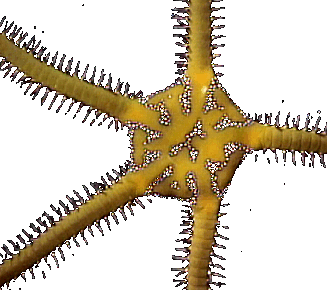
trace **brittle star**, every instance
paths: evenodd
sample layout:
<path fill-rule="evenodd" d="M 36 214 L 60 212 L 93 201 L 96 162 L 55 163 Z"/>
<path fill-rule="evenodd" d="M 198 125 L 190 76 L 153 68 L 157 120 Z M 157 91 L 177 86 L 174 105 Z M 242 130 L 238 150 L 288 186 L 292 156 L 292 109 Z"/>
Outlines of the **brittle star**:
<path fill-rule="evenodd" d="M 75 235 L 89 225 L 129 201 L 142 195 L 156 193 L 162 195 L 176 196 L 191 201 L 194 213 L 194 235 L 190 249 L 190 263 L 187 268 L 189 289 L 207 289 L 207 280 L 210 275 L 209 264 L 215 226 L 221 200 L 230 182 L 236 167 L 246 153 L 263 148 L 315 152 L 321 155 L 326 153 L 326 144 L 325 129 L 319 134 L 283 127 L 262 125 L 247 118 L 237 107 L 232 104 L 213 73 L 210 54 L 210 9 L 208 1 L 192 1 L 190 8 L 191 13 L 188 61 L 185 77 L 172 87 L 150 97 L 133 100 L 121 96 L 119 92 L 111 92 L 82 82 L 75 76 L 67 76 L 34 59 L 32 55 L 21 51 L 2 36 L 1 52 L 12 65 L 17 67 L 28 76 L 48 87 L 68 97 L 74 98 L 116 117 L 130 128 L 132 153 L 130 169 L 122 181 L 107 189 L 90 202 L 80 206 L 78 211 L 73 211 L 39 238 L 4 265 L 1 273 L 9 280 L 24 271 L 20 266 L 26 263 L 21 261 L 25 258 L 29 267 L 70 237 Z M 15 39 L 17 31 L 8 29 L 6 32 L 9 39 Z M 30 257 L 29 250 L 40 246 L 37 256 Z M 76 227 L 71 225 L 71 219 L 77 218 L 83 223 L 77 223 Z M 211 238 L 204 241 L 200 232 Z M 93 206 L 98 209 L 89 211 Z M 57 239 L 51 238 L 52 233 Z"/>

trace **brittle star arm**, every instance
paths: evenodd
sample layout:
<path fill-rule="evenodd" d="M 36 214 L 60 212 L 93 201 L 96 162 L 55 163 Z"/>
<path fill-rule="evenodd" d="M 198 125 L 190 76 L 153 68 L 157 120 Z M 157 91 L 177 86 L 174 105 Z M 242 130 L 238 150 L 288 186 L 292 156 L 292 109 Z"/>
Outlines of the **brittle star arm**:
<path fill-rule="evenodd" d="M 55 248 L 62 245 L 68 239 L 75 236 L 95 221 L 99 220 L 110 213 L 114 211 L 128 202 L 140 196 L 144 195 L 144 191 L 140 191 L 153 180 L 143 175 L 143 171 L 131 174 L 127 173 L 127 175 L 121 180 L 83 204 L 75 210 L 70 212 L 67 216 L 62 217 L 55 225 L 49 228 L 36 239 L 32 243 L 15 255 L 10 260 L 6 260 L 0 267 L 0 285 L 16 277 L 27 270 L 32 266 L 43 258 L 48 256 Z M 156 171 L 156 168 L 149 169 Z M 160 170 L 157 170 L 159 175 Z"/>
<path fill-rule="evenodd" d="M 242 136 L 243 142 L 255 150 L 270 149 L 274 150 L 275 149 L 304 152 L 313 153 L 317 153 L 320 155 L 327 153 L 327 137 L 325 133 L 318 133 L 315 131 L 308 131 L 305 129 L 299 130 L 295 127 L 289 128 L 285 126 L 281 127 L 276 127 L 272 125 L 262 124 L 255 122 L 251 126 L 245 127 Z"/>
<path fill-rule="evenodd" d="M 34 57 L 31 51 L 27 52 L 26 48 L 21 48 L 11 40 L 6 37 L 5 32 L 0 33 L 0 56 L 5 58 L 12 66 L 16 67 L 28 77 L 31 77 L 33 82 L 36 82 L 48 88 L 100 111 L 118 119 L 123 123 L 127 121 L 145 123 L 154 129 L 159 129 L 158 121 L 158 113 L 150 110 L 140 103 L 138 99 L 133 99 L 126 97 L 119 93 L 111 91 L 99 86 L 96 86 L 84 80 L 77 77 L 77 71 L 72 76 L 57 69 L 55 69 L 53 65 L 49 65 Z"/>

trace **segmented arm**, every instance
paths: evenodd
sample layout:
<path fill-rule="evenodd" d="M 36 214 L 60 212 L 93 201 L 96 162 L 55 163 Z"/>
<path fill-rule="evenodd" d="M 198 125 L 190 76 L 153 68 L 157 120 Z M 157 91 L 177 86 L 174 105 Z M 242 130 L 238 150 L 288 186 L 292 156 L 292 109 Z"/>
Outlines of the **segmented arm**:
<path fill-rule="evenodd" d="M 211 68 L 212 55 L 211 54 L 211 11 L 210 7 L 211 5 L 211 1 L 202 1 L 196 0 L 190 2 L 189 15 L 191 15 L 189 22 L 189 30 L 190 46 L 189 51 L 190 49 L 188 64 L 190 72 L 192 69 L 197 70 L 206 70 Z"/>
<path fill-rule="evenodd" d="M 220 207 L 221 199 L 214 195 L 199 195 L 196 204 L 193 208 L 194 221 L 192 242 L 190 248 L 188 271 L 187 277 L 189 290 L 205 290 L 209 289 L 208 284 L 208 274 L 210 258 L 212 248 L 215 243 L 214 236 L 216 232 L 216 226 Z"/>
<path fill-rule="evenodd" d="M 117 118 L 123 123 L 127 121 L 146 123 L 152 128 L 157 130 L 159 129 L 158 118 L 158 113 L 148 109 L 137 100 L 128 98 L 119 93 L 111 91 L 99 86 L 95 86 L 87 81 L 80 79 L 75 75 L 71 76 L 34 57 L 32 52 L 27 52 L 26 48 L 21 48 L 15 44 L 13 40 L 9 40 L 3 31 L 0 35 L 0 56 L 3 57 L 27 76 L 32 78 L 33 81 L 40 83 L 44 86 L 56 91 L 61 94 L 74 99 L 82 103 L 109 115 Z"/>
<path fill-rule="evenodd" d="M 252 125 L 244 128 L 244 133 L 243 135 L 244 143 L 256 150 L 267 149 L 277 149 L 286 150 L 303 151 L 316 153 L 321 154 L 327 154 L 327 135 L 324 133 L 318 133 L 315 131 L 308 131 L 305 129 L 299 130 L 295 128 L 281 127 L 277 127 L 269 125 L 264 125 L 254 122 Z"/>
<path fill-rule="evenodd" d="M 211 44 L 212 40 L 211 33 L 212 30 L 211 25 L 211 1 L 209 0 L 205 1 L 201 0 L 194 0 L 190 1 L 189 10 L 189 15 L 192 15 L 189 18 L 189 31 L 188 66 L 187 73 L 190 77 L 194 83 L 206 83 L 211 80 L 214 75 L 212 64 L 212 51 Z"/>
<path fill-rule="evenodd" d="M 136 175 L 131 175 L 122 182 L 117 183 L 92 199 L 88 201 L 79 208 L 68 215 L 58 222 L 44 233 L 40 234 L 39 238 L 22 250 L 10 260 L 6 260 L 0 267 L 0 287 L 14 278 L 18 276 L 43 258 L 48 256 L 57 247 L 62 245 L 65 241 L 73 236 L 75 236 L 89 225 L 102 218 L 119 207 L 124 205 L 139 195 L 139 193 L 136 189 L 135 184 Z"/>

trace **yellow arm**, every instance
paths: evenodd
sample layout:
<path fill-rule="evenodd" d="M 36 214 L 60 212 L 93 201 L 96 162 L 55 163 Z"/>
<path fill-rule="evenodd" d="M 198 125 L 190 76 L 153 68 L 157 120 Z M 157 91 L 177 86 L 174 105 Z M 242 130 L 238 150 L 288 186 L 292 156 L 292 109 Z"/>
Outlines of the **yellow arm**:
<path fill-rule="evenodd" d="M 299 130 L 295 128 L 280 127 L 276 127 L 271 125 L 263 125 L 255 122 L 250 126 L 244 128 L 244 133 L 242 138 L 244 143 L 249 146 L 255 150 L 268 149 L 275 149 L 301 151 L 311 152 L 321 154 L 327 153 L 327 138 L 326 134 L 322 133 L 317 133 L 314 131 L 306 131 L 305 129 Z"/>
<path fill-rule="evenodd" d="M 202 0 L 190 0 L 189 13 L 190 17 L 189 22 L 189 32 L 188 65 L 187 74 L 191 79 L 195 83 L 206 83 L 211 80 L 214 75 L 211 63 L 212 63 L 212 59 L 211 42 L 212 42 L 211 33 L 211 1 L 209 0 L 204 1 Z"/>
<path fill-rule="evenodd" d="M 67 240 L 76 235 L 83 230 L 89 225 L 102 218 L 126 203 L 136 197 L 137 193 L 132 180 L 125 179 L 124 182 L 120 182 L 108 189 L 103 193 L 96 196 L 76 210 L 72 212 L 42 234 L 31 244 L 27 246 L 11 259 L 4 262 L 0 267 L 0 287 L 18 276 L 33 266 L 37 262 L 48 255 Z"/>
<path fill-rule="evenodd" d="M 31 52 L 27 52 L 25 48 L 20 48 L 12 41 L 7 38 L 4 33 L 0 33 L 0 56 L 5 57 L 10 63 L 21 71 L 27 76 L 32 78 L 34 82 L 37 82 L 68 97 L 76 100 L 101 111 L 119 119 L 123 123 L 129 120 L 135 122 L 140 122 L 148 125 L 153 129 L 159 130 L 160 127 L 158 123 L 159 114 L 148 109 L 136 99 L 133 100 L 118 93 L 116 93 L 99 86 L 95 86 L 88 82 L 80 79 L 76 75 L 71 76 L 35 58 Z"/>

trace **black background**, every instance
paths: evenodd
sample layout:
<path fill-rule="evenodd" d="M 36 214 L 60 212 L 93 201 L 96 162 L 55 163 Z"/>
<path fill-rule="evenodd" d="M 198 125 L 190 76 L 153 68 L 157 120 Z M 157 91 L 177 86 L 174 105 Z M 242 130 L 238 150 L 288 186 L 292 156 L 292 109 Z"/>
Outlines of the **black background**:
<path fill-rule="evenodd" d="M 261 162 L 254 162 L 254 155 L 241 165 L 226 196 L 229 203 L 230 242 L 227 254 L 226 277 L 228 290 L 248 286 L 254 289 L 282 288 L 302 286 L 312 289 L 324 283 L 326 253 L 324 240 L 326 192 L 325 171 L 308 167 L 275 164 L 264 157 Z M 316 113 L 318 109 L 327 112 L 325 87 L 326 71 L 325 41 L 326 21 L 320 1 L 244 1 L 224 1 L 225 47 L 221 50 L 223 67 L 218 72 L 223 74 L 220 80 L 232 99 L 246 114 L 267 113 L 289 107 L 296 113 Z M 24 99 L 15 86 L 1 80 L 2 89 L 1 96 L 1 142 L 3 146 L 1 184 L 0 242 L 16 235 L 59 198 L 93 181 L 126 158 L 126 134 L 115 134 L 113 130 L 97 129 L 44 110 Z M 175 49 L 171 17 L 172 1 L 107 1 L 94 1 L 75 5 L 65 3 L 37 4 L 25 3 L 1 4 L 0 12 L 40 37 L 50 47 L 98 67 L 129 84 L 130 90 L 147 94 L 163 89 L 176 80 Z M 75 287 L 82 289 L 126 289 L 139 287 L 143 289 L 169 289 L 171 244 L 169 237 L 175 229 L 174 210 L 178 211 L 178 205 L 162 201 L 162 206 L 155 205 L 114 233 L 107 247 L 100 240 L 90 252 L 51 274 L 42 287 L 68 289 Z"/>

